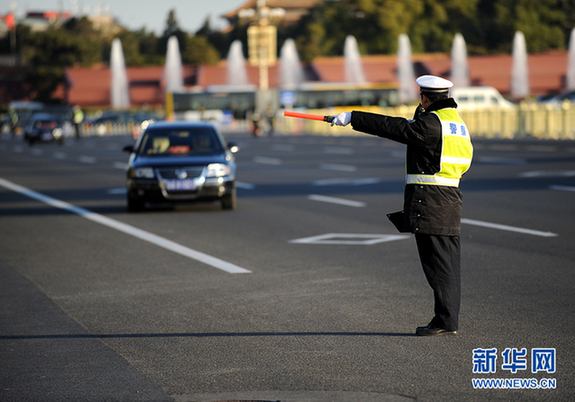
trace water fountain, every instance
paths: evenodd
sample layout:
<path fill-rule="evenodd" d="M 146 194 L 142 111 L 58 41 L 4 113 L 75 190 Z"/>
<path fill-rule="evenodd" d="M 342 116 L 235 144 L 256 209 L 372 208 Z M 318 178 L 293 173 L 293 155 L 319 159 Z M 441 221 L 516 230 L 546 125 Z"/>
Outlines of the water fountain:
<path fill-rule="evenodd" d="M 398 96 L 399 102 L 403 103 L 411 101 L 418 98 L 415 81 L 415 75 L 413 67 L 410 40 L 406 34 L 401 34 L 399 37 L 398 62 L 398 81 L 399 85 Z"/>
<path fill-rule="evenodd" d="M 231 45 L 227 58 L 227 83 L 231 85 L 247 85 L 248 83 L 247 72 L 242 48 L 242 44 L 240 40 L 235 40 Z"/>
<path fill-rule="evenodd" d="M 518 98 L 523 98 L 529 95 L 528 65 L 525 38 L 522 32 L 518 31 L 515 34 L 513 44 L 513 50 L 512 54 L 513 60 L 511 76 L 511 96 Z"/>
<path fill-rule="evenodd" d="M 304 72 L 300 62 L 295 43 L 292 39 L 287 39 L 281 49 L 280 54 L 279 76 L 281 85 L 285 88 L 294 89 L 303 83 L 304 79 Z"/>
<path fill-rule="evenodd" d="M 463 36 L 459 33 L 457 33 L 454 38 L 452 47 L 451 58 L 451 79 L 455 87 L 466 87 L 470 85 L 466 46 Z"/>
<path fill-rule="evenodd" d="M 122 47 L 120 39 L 117 38 L 112 41 L 111 58 L 110 64 L 111 66 L 111 73 L 112 77 L 111 82 L 111 104 L 113 109 L 119 109 L 128 108 L 130 105 L 128 81 Z"/>
<path fill-rule="evenodd" d="M 346 82 L 358 84 L 364 84 L 366 81 L 364 74 L 363 69 L 361 62 L 361 57 L 358 48 L 356 39 L 352 36 L 347 36 L 345 42 L 344 49 L 345 71 L 345 78 Z"/>
<path fill-rule="evenodd" d="M 164 76 L 166 83 L 165 88 L 166 92 L 181 92 L 184 88 L 181 56 L 180 54 L 178 38 L 172 35 L 168 40 L 167 46 L 166 65 L 165 63 Z"/>
<path fill-rule="evenodd" d="M 568 61 L 567 71 L 566 76 L 566 91 L 575 91 L 575 27 L 571 32 L 569 44 Z"/>

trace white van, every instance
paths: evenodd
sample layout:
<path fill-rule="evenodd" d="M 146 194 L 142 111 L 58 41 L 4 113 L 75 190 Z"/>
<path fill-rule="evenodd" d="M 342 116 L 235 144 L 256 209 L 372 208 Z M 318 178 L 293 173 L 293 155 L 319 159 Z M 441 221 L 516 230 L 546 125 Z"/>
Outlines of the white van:
<path fill-rule="evenodd" d="M 456 87 L 450 90 L 450 96 L 455 99 L 459 109 L 464 110 L 495 107 L 495 108 L 510 109 L 517 107 L 513 103 L 505 99 L 495 88 L 487 86 L 477 86 L 475 87 Z"/>

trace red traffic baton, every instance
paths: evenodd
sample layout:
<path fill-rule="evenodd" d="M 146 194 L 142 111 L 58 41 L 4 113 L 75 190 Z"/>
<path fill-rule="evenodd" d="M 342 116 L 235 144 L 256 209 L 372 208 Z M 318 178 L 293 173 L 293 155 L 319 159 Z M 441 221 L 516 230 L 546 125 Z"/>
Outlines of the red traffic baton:
<path fill-rule="evenodd" d="M 284 111 L 284 116 L 287 117 L 291 117 L 307 119 L 314 120 L 322 121 L 330 123 L 334 120 L 334 116 L 325 116 L 309 114 L 296 112 L 286 111 Z"/>

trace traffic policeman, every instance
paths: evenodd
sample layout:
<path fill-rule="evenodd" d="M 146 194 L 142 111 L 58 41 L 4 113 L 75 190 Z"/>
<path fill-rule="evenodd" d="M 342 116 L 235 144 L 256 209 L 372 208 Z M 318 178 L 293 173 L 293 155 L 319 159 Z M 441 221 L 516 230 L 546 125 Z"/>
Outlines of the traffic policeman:
<path fill-rule="evenodd" d="M 422 336 L 456 335 L 459 325 L 461 291 L 460 270 L 460 223 L 462 207 L 462 194 L 459 188 L 460 179 L 471 165 L 473 149 L 468 129 L 456 110 L 457 104 L 449 95 L 449 89 L 453 86 L 452 82 L 437 76 L 423 75 L 415 81 L 420 87 L 420 103 L 412 120 L 358 111 L 342 113 L 334 117 L 332 125 L 345 126 L 351 123 L 354 130 L 392 140 L 407 145 L 406 156 L 406 180 L 403 211 L 388 214 L 389 218 L 399 231 L 414 233 L 422 268 L 434 295 L 434 316 L 428 325 L 416 328 L 416 334 Z"/>

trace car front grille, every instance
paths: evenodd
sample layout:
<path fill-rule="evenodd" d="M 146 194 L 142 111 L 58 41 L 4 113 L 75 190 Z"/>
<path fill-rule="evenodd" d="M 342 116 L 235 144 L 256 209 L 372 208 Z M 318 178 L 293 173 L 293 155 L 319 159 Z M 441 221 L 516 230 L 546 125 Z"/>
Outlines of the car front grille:
<path fill-rule="evenodd" d="M 193 166 L 191 167 L 176 167 L 162 168 L 158 168 L 157 171 L 159 175 L 162 179 L 177 179 L 182 178 L 177 175 L 182 172 L 186 172 L 186 178 L 195 178 L 200 176 L 203 170 L 203 166 Z"/>

